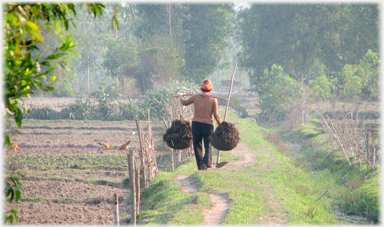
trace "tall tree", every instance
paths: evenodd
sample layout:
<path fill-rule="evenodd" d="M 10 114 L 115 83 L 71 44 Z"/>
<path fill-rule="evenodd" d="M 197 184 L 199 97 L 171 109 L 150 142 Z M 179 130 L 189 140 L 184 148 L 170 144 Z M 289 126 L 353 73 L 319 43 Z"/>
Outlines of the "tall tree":
<path fill-rule="evenodd" d="M 139 75 L 141 70 L 137 48 L 136 43 L 131 39 L 127 38 L 113 37 L 109 36 L 106 38 L 105 45 L 107 47 L 107 51 L 104 54 L 104 59 L 102 65 L 105 68 L 112 78 L 117 78 L 120 82 L 122 90 L 122 94 L 124 94 L 124 78 L 135 78 Z"/>
<path fill-rule="evenodd" d="M 186 7 L 185 18 L 183 21 L 183 29 L 187 31 L 189 35 L 184 39 L 185 51 L 184 58 L 186 63 L 182 70 L 183 73 L 186 78 L 192 78 L 195 82 L 199 83 L 215 70 L 227 45 L 227 40 L 229 36 L 233 34 L 233 23 L 234 9 L 233 4 L 187 4 Z"/>
<path fill-rule="evenodd" d="M 181 28 L 181 24 L 184 6 L 180 4 L 136 4 L 137 14 L 136 24 L 134 33 L 138 40 L 139 44 L 139 53 L 142 69 L 140 80 L 143 89 L 146 90 L 160 86 L 180 77 L 179 68 L 184 65 L 184 60 L 182 56 L 183 49 L 182 44 L 182 40 L 184 32 Z"/>
<path fill-rule="evenodd" d="M 106 76 L 105 70 L 102 66 L 103 54 L 106 50 L 104 34 L 109 34 L 114 35 L 118 30 L 112 31 L 109 18 L 113 16 L 113 12 L 110 12 L 114 5 L 107 4 L 105 9 L 102 11 L 105 16 L 100 18 L 93 18 L 92 14 L 86 9 L 78 9 L 76 18 L 73 20 L 77 27 L 71 27 L 69 30 L 75 42 L 82 44 L 77 47 L 78 52 L 81 54 L 81 58 L 77 58 L 74 62 L 74 67 L 77 74 L 75 90 L 76 90 L 77 94 L 88 95 L 98 88 L 101 82 L 111 80 L 110 78 Z"/>
<path fill-rule="evenodd" d="M 276 63 L 283 66 L 285 71 L 298 80 L 303 80 L 309 74 L 311 66 L 316 60 L 320 60 L 326 65 L 330 72 L 340 71 L 345 64 L 356 63 L 362 58 L 368 49 L 377 50 L 378 42 L 378 4 L 254 4 L 249 8 L 245 9 L 239 13 L 239 40 L 244 50 L 240 54 L 240 64 L 251 72 L 251 83 L 257 84 L 261 75 L 263 75 L 263 70 L 270 67 Z"/>
<path fill-rule="evenodd" d="M 168 66 L 172 66 L 174 68 L 161 76 L 166 77 L 173 76 L 177 78 L 179 74 L 190 80 L 200 83 L 202 79 L 206 77 L 215 70 L 227 45 L 227 39 L 233 30 L 233 17 L 234 15 L 233 4 L 137 4 L 138 18 L 135 35 L 142 40 L 142 44 L 146 47 L 142 52 L 144 56 L 148 57 L 148 53 L 151 53 L 151 60 L 154 60 L 153 52 L 148 52 L 149 50 L 164 51 L 155 58 L 161 60 L 168 60 Z M 153 67 L 148 68 L 144 66 L 148 82 L 151 75 L 165 71 L 160 68 L 154 71 Z M 169 48 L 164 49 L 164 46 L 158 46 L 154 43 L 163 44 L 168 43 Z M 159 61 L 155 64 L 159 67 L 164 64 Z M 174 64 L 169 62 L 173 60 Z"/>

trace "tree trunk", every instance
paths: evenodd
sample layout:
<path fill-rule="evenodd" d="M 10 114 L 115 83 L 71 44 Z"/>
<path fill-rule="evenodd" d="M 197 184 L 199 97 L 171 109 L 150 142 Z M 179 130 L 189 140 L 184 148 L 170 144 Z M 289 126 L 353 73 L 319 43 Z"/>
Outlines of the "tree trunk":
<path fill-rule="evenodd" d="M 118 226 L 119 226 L 120 221 L 119 220 L 119 204 L 118 195 L 116 194 L 114 194 L 115 199 L 114 214 L 114 224 Z"/>
<path fill-rule="evenodd" d="M 169 29 L 170 36 L 172 39 L 172 7 L 171 3 L 168 3 L 168 6 L 166 6 L 166 9 L 168 17 L 168 21 Z"/>
<path fill-rule="evenodd" d="M 141 46 L 140 41 L 137 37 L 136 41 L 137 40 L 138 49 L 140 61 L 141 67 L 142 79 L 143 77 L 142 82 L 142 87 L 144 91 L 146 90 L 145 77 L 145 73 L 144 69 L 142 56 L 141 51 Z M 133 12 L 131 4 L 128 4 L 132 15 L 133 20 L 136 21 L 136 19 L 134 15 L 134 12 Z"/>
<path fill-rule="evenodd" d="M 372 126 L 371 133 L 371 143 L 372 151 L 371 156 L 372 154 L 372 159 L 371 163 L 372 161 L 372 166 L 376 165 L 375 164 L 375 154 L 374 139 L 374 129 Z"/>
<path fill-rule="evenodd" d="M 121 81 L 121 85 L 122 91 L 121 89 L 122 95 L 126 95 L 124 93 L 125 82 L 125 78 L 123 77 L 122 77 Z"/>
<path fill-rule="evenodd" d="M 89 89 L 90 86 L 90 68 L 88 64 L 87 69 L 87 91 L 89 96 L 90 88 Z M 89 54 L 88 56 L 88 61 L 89 59 Z"/>

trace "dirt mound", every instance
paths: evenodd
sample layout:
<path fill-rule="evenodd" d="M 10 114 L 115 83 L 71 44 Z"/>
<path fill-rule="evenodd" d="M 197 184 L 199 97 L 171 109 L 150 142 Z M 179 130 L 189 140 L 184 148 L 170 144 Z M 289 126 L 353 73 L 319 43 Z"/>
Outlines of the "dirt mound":
<path fill-rule="evenodd" d="M 223 121 L 216 129 L 214 133 L 209 137 L 211 142 L 212 146 L 219 150 L 227 151 L 235 148 L 240 140 L 239 133 L 238 129 L 235 126 L 235 124 Z"/>
<path fill-rule="evenodd" d="M 174 149 L 184 149 L 189 148 L 192 144 L 193 142 L 192 137 L 192 133 L 190 123 L 189 121 L 175 120 L 172 123 L 171 127 L 167 129 L 166 133 L 163 135 L 163 139 L 167 144 L 170 147 Z"/>

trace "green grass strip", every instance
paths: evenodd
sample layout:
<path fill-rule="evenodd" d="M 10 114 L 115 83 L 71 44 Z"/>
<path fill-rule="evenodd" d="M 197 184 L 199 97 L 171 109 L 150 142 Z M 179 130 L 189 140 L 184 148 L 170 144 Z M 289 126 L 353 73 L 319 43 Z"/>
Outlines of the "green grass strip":
<path fill-rule="evenodd" d="M 176 173 L 168 172 L 163 172 L 161 171 L 155 179 L 151 183 L 149 187 L 143 192 L 142 199 L 142 207 L 143 211 L 140 214 L 137 220 L 138 224 L 199 224 L 203 219 L 201 212 L 201 210 L 209 201 L 206 195 L 198 193 L 192 194 L 182 192 L 181 187 L 172 180 L 176 177 Z"/>
<path fill-rule="evenodd" d="M 231 202 L 231 207 L 221 224 L 252 225 L 269 224 L 264 221 L 278 213 L 285 215 L 280 217 L 287 224 L 337 224 L 338 222 L 329 211 L 330 207 L 329 201 L 325 199 L 316 200 L 324 193 L 321 183 L 314 180 L 311 174 L 307 169 L 303 169 L 293 160 L 278 152 L 276 147 L 265 140 L 263 134 L 267 131 L 258 126 L 253 119 L 241 119 L 230 113 L 226 121 L 235 123 L 240 132 L 241 142 L 247 144 L 250 148 L 256 162 L 247 169 L 231 170 L 219 169 L 215 171 L 196 171 L 196 165 L 194 159 L 185 162 L 172 173 L 160 172 L 158 177 L 152 182 L 145 194 L 143 202 L 144 216 L 140 219 L 140 224 L 179 224 L 186 223 L 201 224 L 202 218 L 201 210 L 207 206 L 199 206 L 199 199 L 195 198 L 197 193 L 193 194 L 182 192 L 180 186 L 176 185 L 173 179 L 179 174 L 189 175 L 198 189 L 198 194 L 207 196 L 211 193 L 219 193 L 227 195 Z M 226 161 L 234 157 L 222 155 L 219 161 Z"/>

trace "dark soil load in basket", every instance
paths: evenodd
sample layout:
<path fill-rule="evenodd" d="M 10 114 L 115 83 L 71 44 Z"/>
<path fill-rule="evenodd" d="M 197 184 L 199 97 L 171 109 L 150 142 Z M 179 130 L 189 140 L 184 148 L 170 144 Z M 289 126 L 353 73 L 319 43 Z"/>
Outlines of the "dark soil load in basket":
<path fill-rule="evenodd" d="M 240 140 L 239 133 L 238 129 L 235 126 L 235 124 L 223 121 L 216 129 L 215 131 L 209 138 L 211 142 L 212 146 L 219 150 L 226 151 L 234 149 L 237 145 Z"/>
<path fill-rule="evenodd" d="M 185 149 L 190 147 L 193 143 L 192 135 L 191 126 L 189 121 L 175 120 L 172 123 L 171 127 L 167 129 L 166 133 L 163 135 L 163 139 L 167 144 L 170 147 L 174 149 Z"/>

